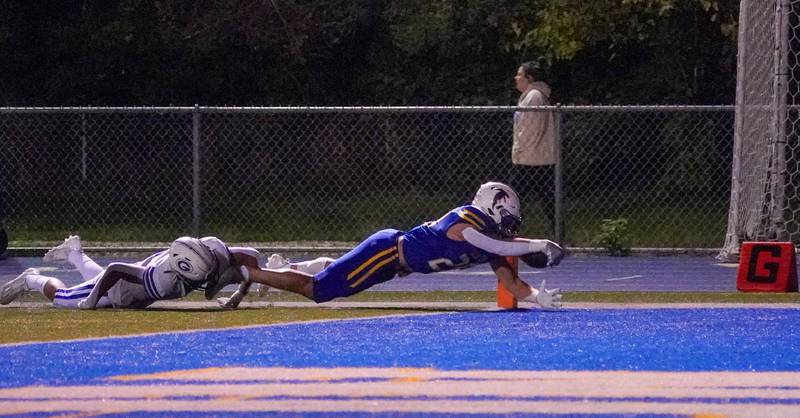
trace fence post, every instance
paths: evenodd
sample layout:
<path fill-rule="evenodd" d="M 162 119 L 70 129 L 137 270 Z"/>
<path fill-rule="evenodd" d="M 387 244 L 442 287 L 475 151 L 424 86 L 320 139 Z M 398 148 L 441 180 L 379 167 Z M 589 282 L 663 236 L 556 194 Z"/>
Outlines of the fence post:
<path fill-rule="evenodd" d="M 82 180 L 87 180 L 87 145 L 86 130 L 87 126 L 86 117 L 86 113 L 81 112 L 81 131 L 80 135 L 81 143 L 81 170 Z"/>
<path fill-rule="evenodd" d="M 199 105 L 195 104 L 192 114 L 192 235 L 196 237 L 200 237 L 200 143 L 199 132 L 200 118 Z"/>
<path fill-rule="evenodd" d="M 563 224 L 564 220 L 563 213 L 563 192 L 562 173 L 563 169 L 562 158 L 562 136 L 561 131 L 562 119 L 561 104 L 556 104 L 556 110 L 554 120 L 554 132 L 555 136 L 554 151 L 555 156 L 554 179 L 555 192 L 554 205 L 554 233 L 556 242 L 563 244 L 564 237 Z"/>

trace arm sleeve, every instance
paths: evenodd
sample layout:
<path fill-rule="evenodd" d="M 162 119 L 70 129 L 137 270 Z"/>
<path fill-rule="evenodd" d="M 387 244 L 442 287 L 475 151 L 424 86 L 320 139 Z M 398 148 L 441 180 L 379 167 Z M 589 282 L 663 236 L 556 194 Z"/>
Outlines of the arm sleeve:
<path fill-rule="evenodd" d="M 490 253 L 502 256 L 515 256 L 544 251 L 546 240 L 532 240 L 519 238 L 512 241 L 497 240 L 481 233 L 471 227 L 468 227 L 463 230 L 462 234 L 466 241 L 474 246 Z"/>

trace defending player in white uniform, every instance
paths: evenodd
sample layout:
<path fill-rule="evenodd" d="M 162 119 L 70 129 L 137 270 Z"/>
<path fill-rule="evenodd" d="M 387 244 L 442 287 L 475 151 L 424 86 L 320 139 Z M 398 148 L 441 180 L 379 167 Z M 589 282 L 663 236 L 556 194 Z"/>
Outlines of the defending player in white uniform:
<path fill-rule="evenodd" d="M 195 238 L 182 237 L 174 241 L 168 249 L 154 254 L 137 263 L 112 263 L 103 269 L 84 253 L 79 236 L 69 236 L 64 243 L 50 250 L 44 257 L 45 261 L 68 261 L 75 266 L 86 281 L 76 286 L 67 287 L 58 278 L 41 275 L 37 269 L 29 269 L 0 289 L 0 304 L 8 304 L 27 290 L 38 291 L 51 300 L 56 307 L 90 309 L 111 307 L 137 309 L 145 308 L 156 301 L 181 298 L 194 290 L 204 290 L 209 300 L 225 285 L 219 282 L 220 274 L 230 267 L 243 265 L 258 266 L 259 251 L 248 247 L 229 247 L 222 241 L 214 237 Z"/>

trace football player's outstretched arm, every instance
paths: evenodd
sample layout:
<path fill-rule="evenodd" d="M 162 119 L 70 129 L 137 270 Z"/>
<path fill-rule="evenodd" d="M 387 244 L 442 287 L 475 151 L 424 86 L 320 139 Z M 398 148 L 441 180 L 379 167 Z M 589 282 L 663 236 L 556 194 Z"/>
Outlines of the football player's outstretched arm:
<path fill-rule="evenodd" d="M 544 309 L 556 309 L 561 307 L 561 298 L 560 289 L 546 289 L 544 279 L 542 282 L 539 289 L 535 289 L 519 278 L 508 263 L 504 258 L 497 258 L 491 261 L 491 265 L 497 277 L 508 291 L 509 290 L 516 299 L 535 303 Z"/>
<path fill-rule="evenodd" d="M 229 297 L 218 297 L 216 300 L 220 307 L 227 309 L 234 309 L 238 307 L 241 302 L 248 293 L 252 282 L 247 281 L 239 284 L 239 286 L 235 292 Z"/>
<path fill-rule="evenodd" d="M 511 240 L 501 240 L 490 237 L 465 224 L 459 224 L 451 228 L 453 235 L 457 238 L 460 237 L 474 246 L 491 253 L 503 256 L 523 256 L 531 254 L 541 254 L 546 258 L 543 266 L 536 265 L 532 266 L 538 268 L 555 266 L 560 262 L 564 255 L 563 249 L 557 243 L 544 239 L 537 239 L 515 238 Z M 522 259 L 527 263 L 528 259 Z M 450 236 L 451 231 L 447 231 Z"/>
<path fill-rule="evenodd" d="M 78 303 L 79 309 L 95 309 L 99 299 L 103 296 L 120 280 L 142 284 L 145 270 L 145 267 L 133 264 L 119 263 L 111 263 L 105 270 L 100 278 L 96 283 L 89 295 Z"/>
<path fill-rule="evenodd" d="M 250 281 L 242 281 L 235 292 L 229 297 L 220 297 L 216 299 L 221 308 L 233 309 L 237 307 L 248 293 L 252 284 Z M 258 264 L 257 253 L 253 254 L 246 252 L 235 251 L 235 249 L 231 247 L 231 253 L 233 257 L 233 262 L 234 266 L 249 266 L 258 268 Z M 238 273 L 238 268 L 236 270 Z"/>
<path fill-rule="evenodd" d="M 524 300 L 532 294 L 532 288 L 518 277 L 505 259 L 506 258 L 499 257 L 494 259 L 490 262 L 491 266 L 495 273 L 498 279 L 506 289 L 510 291 L 515 298 L 519 300 Z"/>
<path fill-rule="evenodd" d="M 230 248 L 233 259 L 233 263 L 240 266 L 243 265 L 255 267 L 258 267 L 258 258 L 259 254 L 256 250 L 252 249 L 255 253 L 248 251 L 243 251 L 243 249 L 238 247 Z"/>

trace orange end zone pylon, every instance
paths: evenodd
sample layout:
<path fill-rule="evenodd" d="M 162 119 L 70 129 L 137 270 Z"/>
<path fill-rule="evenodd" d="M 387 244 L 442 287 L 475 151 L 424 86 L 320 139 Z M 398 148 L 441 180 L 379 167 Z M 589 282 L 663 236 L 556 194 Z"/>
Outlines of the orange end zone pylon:
<path fill-rule="evenodd" d="M 518 301 L 504 285 L 498 280 L 497 289 L 497 307 L 504 309 L 516 309 L 518 306 Z M 510 256 L 505 258 L 511 267 L 514 274 L 518 275 L 518 257 Z"/>

